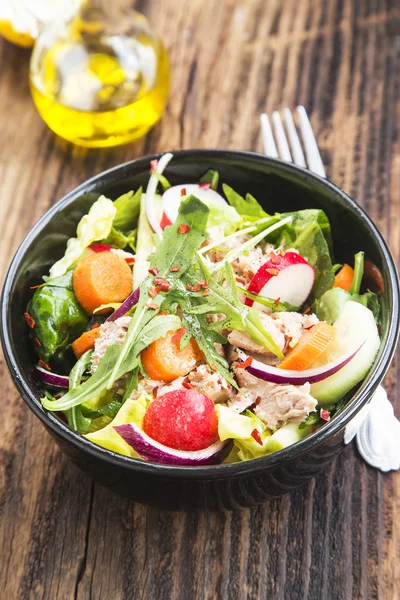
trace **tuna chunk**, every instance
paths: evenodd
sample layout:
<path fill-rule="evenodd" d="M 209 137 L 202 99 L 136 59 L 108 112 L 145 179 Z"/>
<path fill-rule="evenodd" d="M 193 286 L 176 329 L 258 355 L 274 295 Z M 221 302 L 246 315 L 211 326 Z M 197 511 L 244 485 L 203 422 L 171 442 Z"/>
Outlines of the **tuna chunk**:
<path fill-rule="evenodd" d="M 255 354 L 266 355 L 271 355 L 272 353 L 267 349 L 252 340 L 248 334 L 244 332 L 236 330 L 232 330 L 228 335 L 228 340 L 233 346 L 241 348 Z M 271 336 L 280 349 L 283 350 L 285 346 L 285 337 L 279 324 L 274 321 L 268 314 L 261 312 L 260 317 L 263 325 L 266 330 Z"/>
<path fill-rule="evenodd" d="M 223 402 L 228 402 L 233 397 L 234 393 L 230 384 L 216 371 L 212 371 L 208 365 L 204 364 L 198 366 L 195 370 L 188 374 L 187 379 L 195 388 L 199 392 L 207 396 L 216 403 Z"/>
<path fill-rule="evenodd" d="M 284 335 L 289 341 L 293 340 L 297 340 L 301 337 L 304 330 L 318 323 L 319 321 L 318 317 L 314 314 L 303 314 L 295 312 L 278 312 L 271 314 L 271 317 Z"/>
<path fill-rule="evenodd" d="M 141 379 L 138 383 L 138 390 L 133 390 L 129 398 L 135 400 L 139 398 L 142 393 L 145 393 L 151 396 L 155 397 L 159 397 L 168 392 L 179 389 L 184 389 L 182 384 L 185 378 L 184 377 L 180 377 L 170 383 L 166 383 L 164 382 L 146 378 Z"/>
<path fill-rule="evenodd" d="M 314 410 L 317 404 L 317 400 L 311 396 L 309 382 L 301 386 L 285 385 L 280 385 L 266 382 L 253 376 L 247 370 L 234 367 L 234 371 L 238 383 L 243 393 L 250 403 L 256 403 L 254 411 L 257 416 L 264 421 L 268 428 L 274 431 L 285 424 L 290 421 L 303 421 L 310 412 Z M 235 400 L 229 405 L 235 409 Z"/>
<path fill-rule="evenodd" d="M 110 345 L 114 343 L 120 346 L 124 341 L 131 319 L 129 316 L 124 316 L 113 322 L 105 322 L 100 327 L 100 336 L 95 341 L 94 349 L 91 360 L 91 373 L 95 372 L 98 366 L 100 360 Z"/>

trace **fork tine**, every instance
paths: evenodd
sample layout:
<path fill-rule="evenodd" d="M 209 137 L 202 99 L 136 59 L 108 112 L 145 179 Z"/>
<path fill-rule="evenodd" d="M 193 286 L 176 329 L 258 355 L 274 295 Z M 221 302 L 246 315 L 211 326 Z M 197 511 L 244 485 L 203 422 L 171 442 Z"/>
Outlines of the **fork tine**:
<path fill-rule="evenodd" d="M 308 116 L 304 107 L 300 105 L 297 108 L 297 112 L 299 117 L 300 127 L 302 133 L 304 146 L 306 151 L 308 166 L 309 169 L 314 172 L 323 177 L 326 177 L 325 171 L 323 165 L 316 140 Z"/>
<path fill-rule="evenodd" d="M 274 158 L 278 158 L 278 154 L 269 120 L 267 113 L 262 113 L 260 116 L 261 130 L 263 142 L 264 149 L 264 153 L 268 156 Z"/>
<path fill-rule="evenodd" d="M 300 166 L 306 167 L 306 163 L 299 137 L 297 133 L 292 114 L 291 110 L 289 108 L 285 108 L 283 111 L 288 135 L 294 161 L 294 163 Z"/>
<path fill-rule="evenodd" d="M 281 119 L 280 115 L 278 111 L 274 111 L 272 114 L 272 120 L 274 125 L 275 133 L 280 154 L 280 158 L 291 163 L 292 159 L 289 147 L 287 141 L 286 136 Z"/>

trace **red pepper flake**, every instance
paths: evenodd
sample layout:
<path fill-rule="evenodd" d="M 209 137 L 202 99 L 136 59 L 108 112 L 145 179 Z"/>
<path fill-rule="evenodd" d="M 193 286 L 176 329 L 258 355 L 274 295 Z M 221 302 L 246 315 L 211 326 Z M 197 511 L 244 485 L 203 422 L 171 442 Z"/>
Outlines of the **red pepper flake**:
<path fill-rule="evenodd" d="M 159 386 L 157 386 L 153 388 L 152 393 L 153 398 L 154 400 L 157 396 L 157 394 L 159 387 Z"/>
<path fill-rule="evenodd" d="M 320 414 L 321 419 L 323 419 L 325 421 L 329 421 L 330 419 L 330 411 L 329 411 L 325 409 L 321 409 Z"/>
<path fill-rule="evenodd" d="M 209 295 L 209 290 L 207 289 L 206 288 L 202 294 L 203 297 L 205 297 Z"/>
<path fill-rule="evenodd" d="M 238 368 L 244 369 L 250 366 L 252 363 L 253 358 L 251 357 L 247 357 L 245 361 L 241 363 L 239 363 L 235 366 Z"/>
<path fill-rule="evenodd" d="M 158 293 L 158 289 L 153 287 L 148 289 L 148 295 L 152 298 L 154 298 Z"/>
<path fill-rule="evenodd" d="M 313 433 L 317 430 L 316 429 L 312 424 L 310 427 L 311 432 Z"/>
<path fill-rule="evenodd" d="M 181 223 L 178 229 L 178 233 L 181 234 L 185 234 L 189 232 L 190 230 L 190 228 L 187 224 Z"/>
<path fill-rule="evenodd" d="M 168 281 L 166 280 L 161 284 L 160 285 L 160 291 L 166 292 L 169 291 L 170 287 L 170 285 Z"/>
<path fill-rule="evenodd" d="M 179 329 L 174 334 L 171 339 L 173 343 L 179 343 L 184 334 L 187 332 L 187 327 L 183 327 Z"/>
<path fill-rule="evenodd" d="M 251 434 L 251 435 L 256 442 L 262 446 L 263 445 L 261 437 L 259 431 L 256 429 L 254 429 Z"/>
<path fill-rule="evenodd" d="M 34 340 L 34 344 L 35 342 L 36 346 L 41 347 L 42 345 L 39 339 L 37 337 Z"/>
<path fill-rule="evenodd" d="M 164 310 L 159 312 L 159 316 L 164 316 L 169 314 L 169 310 Z"/>
<path fill-rule="evenodd" d="M 242 284 L 240 285 L 244 285 L 246 284 L 245 280 L 241 279 L 240 277 L 236 277 L 235 279 L 237 283 Z"/>
<path fill-rule="evenodd" d="M 51 367 L 44 362 L 43 360 L 39 360 L 38 365 L 43 368 L 49 371 L 51 371 Z"/>
<path fill-rule="evenodd" d="M 256 401 L 255 399 L 255 404 L 257 407 L 260 403 L 262 398 L 260 397 L 262 396 L 257 396 Z"/>
<path fill-rule="evenodd" d="M 148 270 L 149 273 L 155 276 L 159 273 L 159 269 L 157 268 L 153 268 Z"/>
<path fill-rule="evenodd" d="M 306 331 L 307 331 L 313 328 L 315 326 L 313 325 L 310 326 L 302 328 Z"/>
<path fill-rule="evenodd" d="M 248 279 L 249 277 L 250 279 L 254 277 L 255 273 L 251 270 L 249 269 L 247 272 Z"/>
<path fill-rule="evenodd" d="M 34 328 L 36 324 L 34 319 L 30 316 L 28 312 L 25 312 L 24 315 L 26 321 L 29 328 L 33 329 Z"/>
<path fill-rule="evenodd" d="M 151 161 L 150 162 L 150 174 L 157 170 L 159 160 L 155 159 Z"/>
<path fill-rule="evenodd" d="M 207 281 L 204 279 L 203 279 L 199 281 L 199 284 L 201 288 L 205 289 L 207 286 Z"/>
<path fill-rule="evenodd" d="M 280 297 L 274 300 L 274 304 L 277 308 L 279 305 L 280 301 Z"/>
<path fill-rule="evenodd" d="M 169 268 L 170 272 L 178 272 L 180 270 L 180 266 L 174 266 Z"/>
<path fill-rule="evenodd" d="M 187 284 L 186 289 L 192 292 L 196 292 L 200 291 L 200 285 L 199 283 L 195 285 Z"/>
<path fill-rule="evenodd" d="M 101 325 L 98 323 L 93 323 L 91 327 L 92 330 L 97 328 Z"/>
<path fill-rule="evenodd" d="M 215 363 L 214 363 L 210 365 L 211 369 L 215 371 L 217 370 L 217 367 Z"/>
<path fill-rule="evenodd" d="M 211 188 L 211 183 L 207 182 L 205 182 L 198 185 L 201 189 L 205 189 L 206 190 Z"/>
<path fill-rule="evenodd" d="M 134 264 L 135 262 L 135 257 L 127 257 L 126 259 L 125 257 L 125 261 L 128 265 L 130 264 Z"/>
<path fill-rule="evenodd" d="M 279 274 L 279 270 L 274 268 L 267 268 L 266 271 L 267 272 L 272 275 L 275 276 L 277 276 Z"/>
<path fill-rule="evenodd" d="M 189 382 L 187 381 L 183 381 L 185 382 L 182 382 L 183 387 L 189 390 L 190 390 L 194 389 L 194 385 L 193 385 Z"/>
<path fill-rule="evenodd" d="M 155 285 L 157 285 L 157 286 L 162 284 L 165 280 L 163 278 L 159 277 L 155 277 L 154 280 L 153 279 Z"/>
<path fill-rule="evenodd" d="M 146 307 L 153 310 L 157 310 L 159 307 L 159 305 L 155 303 L 148 302 L 147 304 L 146 302 Z"/>
<path fill-rule="evenodd" d="M 285 251 L 281 250 L 279 250 L 280 257 L 281 255 L 282 257 L 285 256 Z"/>
<path fill-rule="evenodd" d="M 181 191 L 181 196 L 186 196 L 187 194 L 186 192 L 186 188 L 182 188 Z"/>
<path fill-rule="evenodd" d="M 30 289 L 33 290 L 38 289 L 46 285 L 46 283 L 43 283 L 43 284 L 32 286 L 30 286 Z"/>
<path fill-rule="evenodd" d="M 310 312 L 311 308 L 312 307 L 307 307 L 309 308 L 306 308 L 304 312 L 301 314 L 305 315 Z"/>

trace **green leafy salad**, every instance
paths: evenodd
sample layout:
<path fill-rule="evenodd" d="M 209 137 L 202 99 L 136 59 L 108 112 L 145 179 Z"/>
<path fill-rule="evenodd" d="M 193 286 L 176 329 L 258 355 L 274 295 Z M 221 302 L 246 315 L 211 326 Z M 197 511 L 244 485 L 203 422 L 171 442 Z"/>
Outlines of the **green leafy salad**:
<path fill-rule="evenodd" d="M 243 461 L 268 455 L 298 441 L 329 421 L 348 399 L 353 388 L 365 378 L 379 349 L 380 295 L 376 267 L 364 259 L 362 249 L 346 264 L 334 264 L 330 223 L 323 210 L 309 209 L 286 213 L 268 213 L 250 193 L 243 197 L 227 184 L 220 185 L 218 172 L 209 169 L 199 181 L 171 186 L 164 172 L 173 155 L 167 154 L 152 163 L 147 189 L 128 192 L 114 201 L 101 195 L 78 224 L 76 237 L 69 240 L 64 254 L 43 277 L 26 308 L 25 318 L 38 359 L 35 369 L 43 384 L 42 407 L 59 415 L 71 428 L 95 444 L 125 456 L 163 464 L 192 466 Z"/>

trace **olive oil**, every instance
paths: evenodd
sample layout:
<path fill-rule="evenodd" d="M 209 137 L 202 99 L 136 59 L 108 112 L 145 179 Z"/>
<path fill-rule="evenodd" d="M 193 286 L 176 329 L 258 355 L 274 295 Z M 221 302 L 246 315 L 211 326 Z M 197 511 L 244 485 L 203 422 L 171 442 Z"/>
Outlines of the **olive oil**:
<path fill-rule="evenodd" d="M 99 12 L 85 14 L 85 19 L 77 18 L 58 32 L 46 31 L 39 37 L 32 56 L 30 81 L 33 99 L 42 118 L 56 134 L 78 145 L 88 147 L 108 147 L 127 143 L 143 136 L 160 119 L 168 96 L 170 75 L 168 56 L 161 43 L 153 37 L 144 17 L 135 13 L 133 26 L 118 34 L 108 32 L 99 19 Z"/>

